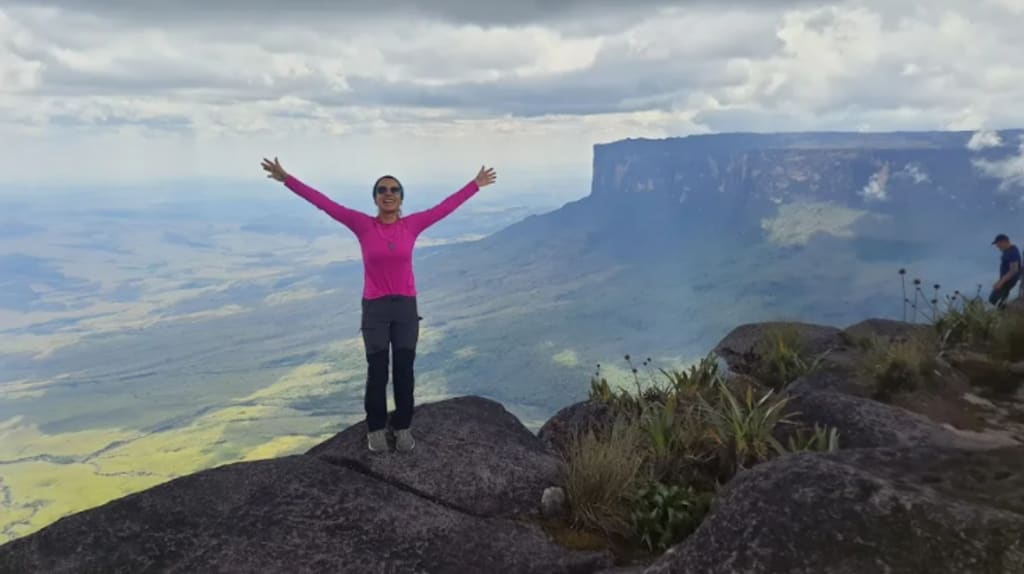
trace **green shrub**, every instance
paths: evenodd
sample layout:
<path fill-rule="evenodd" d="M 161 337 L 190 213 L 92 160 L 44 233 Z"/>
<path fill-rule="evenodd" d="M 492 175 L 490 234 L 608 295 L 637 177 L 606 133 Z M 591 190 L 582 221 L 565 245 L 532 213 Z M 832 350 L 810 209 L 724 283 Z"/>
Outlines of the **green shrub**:
<path fill-rule="evenodd" d="M 772 434 L 778 424 L 789 424 L 791 416 L 784 409 L 789 399 L 776 399 L 771 389 L 756 399 L 752 388 L 748 388 L 738 399 L 725 383 L 718 383 L 718 401 L 711 402 L 701 397 L 710 425 L 710 431 L 719 449 L 719 467 L 730 476 L 739 470 L 767 460 L 775 455 L 784 453 L 785 449 Z"/>
<path fill-rule="evenodd" d="M 709 463 L 714 457 L 714 445 L 711 440 L 704 412 L 699 403 L 682 399 L 677 395 L 671 395 L 664 404 L 648 403 L 645 411 L 641 418 L 641 427 L 645 430 L 649 455 L 649 474 L 656 479 L 673 480 L 680 480 L 684 479 L 705 484 L 699 475 L 699 470 Z"/>
<path fill-rule="evenodd" d="M 686 397 L 694 397 L 699 393 L 713 388 L 721 376 L 719 370 L 718 361 L 715 355 L 711 353 L 704 357 L 696 364 L 691 366 L 685 371 L 660 369 L 660 371 L 669 383 L 676 394 Z"/>
<path fill-rule="evenodd" d="M 589 395 L 589 399 L 607 404 L 613 412 L 634 414 L 640 411 L 640 403 L 639 398 L 635 397 L 626 389 L 613 390 L 606 379 L 598 375 L 592 378 L 591 383 L 591 389 Z"/>
<path fill-rule="evenodd" d="M 948 301 L 946 310 L 939 313 L 933 323 L 943 345 L 964 345 L 973 346 L 987 343 L 993 338 L 999 318 L 999 312 L 995 307 L 990 307 L 982 297 L 978 296 L 969 299 L 962 296 L 958 298 L 952 298 Z"/>
<path fill-rule="evenodd" d="M 784 390 L 790 383 L 816 369 L 823 357 L 812 358 L 806 352 L 800 340 L 799 332 L 793 326 L 774 327 L 766 333 L 762 340 L 758 342 L 753 351 L 753 357 L 749 360 L 754 366 L 750 374 L 776 391 Z"/>
<path fill-rule="evenodd" d="M 697 492 L 693 488 L 654 482 L 643 487 L 639 492 L 632 515 L 633 528 L 638 538 L 650 551 L 662 551 L 682 540 L 697 528 L 710 507 L 711 494 Z"/>
<path fill-rule="evenodd" d="M 868 353 L 863 364 L 867 375 L 873 383 L 875 391 L 874 396 L 880 400 L 889 400 L 896 394 L 914 391 L 934 381 L 937 367 L 937 348 L 931 340 L 921 337 L 911 337 L 906 339 L 894 341 L 886 345 L 876 345 Z"/>
<path fill-rule="evenodd" d="M 721 374 L 713 354 L 685 370 L 660 370 L 662 379 L 643 384 L 636 368 L 632 369 L 634 388 L 614 390 L 599 374 L 591 382 L 591 398 L 608 404 L 615 420 L 611 425 L 572 437 L 565 453 L 566 492 L 574 526 L 638 539 L 650 549 L 662 549 L 681 540 L 698 526 L 717 487 L 741 470 L 788 451 L 773 435 L 779 425 L 793 422 L 784 410 L 787 401 L 750 383 L 734 390 Z M 810 436 L 798 434 L 790 440 L 790 450 L 831 450 L 838 446 L 836 432 L 817 428 Z M 781 339 L 780 349 L 789 350 L 788 339 Z"/>
<path fill-rule="evenodd" d="M 649 444 L 654 456 L 660 458 L 666 457 L 674 451 L 675 439 L 677 401 L 675 395 L 669 395 L 663 404 L 656 401 L 647 401 L 641 417 L 641 427 L 646 431 Z"/>
<path fill-rule="evenodd" d="M 599 433 L 589 431 L 575 435 L 570 439 L 565 457 L 565 469 L 566 493 L 573 525 L 629 537 L 632 533 L 631 516 L 632 506 L 631 502 L 643 478 L 642 473 L 645 461 L 642 431 L 635 421 L 625 417 L 620 417 L 612 423 L 607 431 Z"/>

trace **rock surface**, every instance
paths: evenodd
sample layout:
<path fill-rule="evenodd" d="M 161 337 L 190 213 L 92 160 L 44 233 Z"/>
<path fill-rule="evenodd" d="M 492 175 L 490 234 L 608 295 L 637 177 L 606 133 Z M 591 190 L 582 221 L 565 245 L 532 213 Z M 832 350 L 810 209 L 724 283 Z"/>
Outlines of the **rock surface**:
<path fill-rule="evenodd" d="M 887 319 L 873 318 L 859 322 L 844 329 L 845 333 L 854 339 L 861 338 L 879 337 L 890 341 L 905 340 L 916 335 L 927 335 L 934 332 L 930 325 L 918 324 Z"/>
<path fill-rule="evenodd" d="M 822 363 L 820 367 L 792 382 L 786 390 L 793 393 L 822 392 L 833 392 L 868 398 L 875 392 L 872 386 L 857 370 L 855 366 L 844 364 L 848 361 L 852 361 L 850 352 L 838 352 Z"/>
<path fill-rule="evenodd" d="M 590 572 L 611 563 L 603 554 L 569 552 L 551 543 L 538 527 L 503 519 L 474 517 L 432 502 L 393 485 L 310 456 L 298 455 L 272 460 L 232 464 L 187 476 L 59 520 L 41 531 L 0 547 L 0 572 L 20 573 L 151 572 L 285 572 L 292 574 L 311 572 L 365 573 L 446 572 Z"/>
<path fill-rule="evenodd" d="M 610 411 L 607 405 L 593 400 L 588 400 L 573 404 L 560 410 L 539 429 L 538 436 L 548 449 L 556 453 L 562 453 L 574 434 L 597 428 L 609 423 Z"/>
<path fill-rule="evenodd" d="M 976 452 L 917 446 L 903 449 L 858 449 L 838 453 L 790 455 L 756 467 L 738 476 L 728 485 L 716 509 L 689 539 L 672 549 L 645 572 L 649 574 L 685 573 L 692 574 L 758 573 L 857 574 L 882 571 L 891 574 L 1017 574 L 1024 572 L 1024 448 Z"/>
<path fill-rule="evenodd" d="M 796 417 L 798 421 L 808 426 L 818 425 L 835 427 L 839 430 L 841 448 L 898 447 L 920 445 L 951 445 L 956 437 L 929 419 L 901 408 L 885 404 L 866 398 L 826 391 L 822 392 L 791 392 L 787 394 L 789 400 L 788 409 L 799 413 Z"/>
<path fill-rule="evenodd" d="M 797 333 L 803 352 L 809 355 L 819 355 L 828 351 L 846 347 L 846 341 L 841 330 L 833 327 L 796 322 L 766 322 L 742 325 L 729 332 L 715 348 L 714 352 L 728 363 L 730 368 L 738 372 L 744 372 L 744 356 L 755 351 L 759 343 L 775 329 L 791 329 Z"/>
<path fill-rule="evenodd" d="M 609 423 L 608 406 L 588 400 L 563 408 L 534 435 L 499 403 L 477 397 L 463 397 L 419 406 L 414 424 L 418 444 L 412 453 L 370 454 L 366 448 L 364 423 L 349 428 L 302 455 L 226 466 L 191 475 L 66 518 L 37 533 L 0 547 L 0 573 L 157 571 L 264 572 L 469 572 L 620 573 L 765 573 L 1024 574 L 1024 446 L 1009 447 L 1018 420 L 1024 422 L 1024 391 L 983 401 L 972 394 L 968 378 L 948 364 L 940 364 L 942 397 L 901 394 L 901 407 L 873 400 L 861 367 L 866 356 L 857 343 L 857 337 L 902 338 L 922 327 L 892 321 L 868 320 L 843 330 L 794 322 L 746 325 L 732 331 L 715 350 L 731 368 L 748 360 L 758 340 L 777 326 L 795 328 L 808 355 L 828 354 L 818 369 L 789 385 L 783 393 L 802 426 L 831 426 L 840 430 L 840 452 L 787 455 L 743 472 L 728 483 L 712 512 L 696 532 L 651 565 L 613 568 L 610 553 L 571 551 L 555 544 L 537 525 L 562 512 L 560 456 L 572 434 Z M 979 409 L 978 422 L 996 422 L 1001 435 L 979 423 L 974 431 L 938 423 L 936 406 L 923 404 L 930 398 Z M 729 381 L 739 385 L 750 378 L 733 373 Z"/>
<path fill-rule="evenodd" d="M 417 408 L 413 425 L 416 447 L 410 453 L 370 453 L 366 447 L 366 423 L 358 423 L 310 450 L 307 454 L 337 464 L 348 466 L 437 502 L 477 516 L 509 516 L 523 514 L 539 514 L 544 488 L 561 484 L 559 460 L 545 450 L 541 441 L 499 403 L 479 397 L 467 396 L 424 405 Z"/>
<path fill-rule="evenodd" d="M 465 572 L 588 573 L 613 566 L 609 553 L 570 551 L 554 543 L 538 525 L 517 515 L 539 513 L 543 489 L 558 483 L 558 462 L 536 437 L 498 403 L 477 397 L 463 397 L 418 407 L 416 419 L 417 445 L 413 453 L 368 454 L 363 424 L 350 428 L 305 454 L 263 461 L 231 464 L 183 477 L 62 519 L 40 531 L 0 547 L 0 573 L 140 572 L 144 571 L 217 572 L 461 573 Z"/>

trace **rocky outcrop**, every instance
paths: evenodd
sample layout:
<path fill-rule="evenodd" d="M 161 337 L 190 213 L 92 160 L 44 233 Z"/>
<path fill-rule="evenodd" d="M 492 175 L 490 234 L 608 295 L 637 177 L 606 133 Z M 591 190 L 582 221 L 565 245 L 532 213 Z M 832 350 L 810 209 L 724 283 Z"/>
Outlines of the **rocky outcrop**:
<path fill-rule="evenodd" d="M 538 512 L 544 487 L 556 479 L 556 463 L 536 438 L 498 404 L 473 396 L 419 407 L 417 414 L 418 444 L 414 452 L 364 456 L 366 438 L 360 426 L 350 428 L 308 453 L 271 460 L 231 464 L 186 476 L 60 520 L 38 532 L 0 547 L 0 573 L 163 572 L 329 572 L 348 573 L 463 572 L 588 573 L 612 566 L 610 554 L 570 551 L 552 542 L 542 529 L 517 514 Z"/>
<path fill-rule="evenodd" d="M 356 424 L 306 453 L 336 464 L 350 467 L 444 505 L 478 516 L 508 516 L 539 513 L 543 491 L 549 486 L 561 484 L 559 460 L 544 449 L 541 441 L 499 403 L 470 395 L 417 407 L 414 428 L 416 446 L 413 452 L 381 456 L 367 451 L 365 422 Z"/>
<path fill-rule="evenodd" d="M 900 449 L 862 449 L 829 454 L 790 455 L 756 467 L 738 476 L 726 487 L 717 508 L 688 540 L 666 553 L 646 574 L 790 573 L 853 574 L 873 572 L 937 574 L 1019 574 L 1024 570 L 1024 448 L 976 452 L 918 446 Z"/>
<path fill-rule="evenodd" d="M 572 435 L 608 424 L 611 409 L 598 401 L 584 401 L 558 411 L 535 436 L 497 402 L 473 396 L 418 406 L 414 428 L 418 444 L 412 453 L 370 454 L 366 449 L 364 423 L 356 424 L 302 455 L 222 466 L 178 479 L 63 519 L 38 532 L 0 547 L 0 572 L 210 571 L 215 572 L 412 572 L 635 573 L 769 573 L 1024 574 L 1024 445 L 1009 446 L 982 433 L 956 432 L 923 415 L 872 399 L 860 365 L 866 356 L 856 343 L 856 337 L 904 338 L 918 327 L 870 320 L 845 330 L 800 323 L 747 325 L 732 331 L 715 350 L 731 366 L 748 360 L 760 337 L 781 325 L 797 329 L 804 354 L 829 353 L 819 367 L 782 391 L 801 427 L 826 426 L 840 430 L 840 452 L 789 454 L 741 472 L 727 484 L 698 530 L 652 564 L 614 568 L 611 553 L 572 551 L 556 543 L 539 525 L 561 524 L 566 507 L 559 458 Z M 992 413 L 1013 413 L 1009 406 L 970 395 Z M 746 375 L 727 373 L 730 384 L 760 384 Z M 964 381 L 949 378 L 957 394 Z"/>

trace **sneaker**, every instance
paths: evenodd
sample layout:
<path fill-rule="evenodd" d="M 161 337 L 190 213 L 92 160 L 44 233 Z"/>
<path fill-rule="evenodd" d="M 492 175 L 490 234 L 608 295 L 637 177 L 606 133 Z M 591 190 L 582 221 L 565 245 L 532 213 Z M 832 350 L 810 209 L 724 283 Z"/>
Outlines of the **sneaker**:
<path fill-rule="evenodd" d="M 403 429 L 395 431 L 396 441 L 396 450 L 406 452 L 413 450 L 415 446 L 415 442 L 410 429 Z"/>
<path fill-rule="evenodd" d="M 367 433 L 368 449 L 372 452 L 386 452 L 388 448 L 387 439 L 387 431 L 383 429 L 375 431 Z"/>

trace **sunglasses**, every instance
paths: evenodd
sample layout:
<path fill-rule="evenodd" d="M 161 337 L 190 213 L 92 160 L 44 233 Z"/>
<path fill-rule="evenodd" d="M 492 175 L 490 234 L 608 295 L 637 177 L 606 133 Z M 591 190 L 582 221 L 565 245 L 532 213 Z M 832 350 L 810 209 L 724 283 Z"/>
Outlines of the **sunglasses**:
<path fill-rule="evenodd" d="M 389 187 L 385 186 L 380 186 L 376 188 L 376 193 L 379 195 L 389 192 L 393 194 L 399 194 L 402 192 L 402 188 L 399 186 L 393 186 Z"/>

